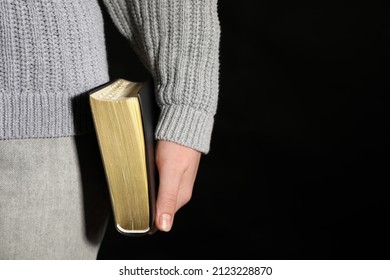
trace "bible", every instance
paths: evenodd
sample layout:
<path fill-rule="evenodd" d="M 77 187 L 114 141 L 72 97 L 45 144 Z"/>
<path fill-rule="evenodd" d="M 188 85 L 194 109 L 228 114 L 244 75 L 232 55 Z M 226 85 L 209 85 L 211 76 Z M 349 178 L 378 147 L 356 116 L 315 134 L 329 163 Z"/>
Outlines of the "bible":
<path fill-rule="evenodd" d="M 127 235 L 134 235 L 153 234 L 156 229 L 154 224 L 157 176 L 155 164 L 154 145 L 155 147 L 154 132 L 157 106 L 154 99 L 154 88 L 151 80 L 144 82 L 134 82 L 123 79 L 116 79 L 91 91 L 89 97 L 94 125 L 102 159 L 110 195 L 116 229 L 121 233 Z"/>

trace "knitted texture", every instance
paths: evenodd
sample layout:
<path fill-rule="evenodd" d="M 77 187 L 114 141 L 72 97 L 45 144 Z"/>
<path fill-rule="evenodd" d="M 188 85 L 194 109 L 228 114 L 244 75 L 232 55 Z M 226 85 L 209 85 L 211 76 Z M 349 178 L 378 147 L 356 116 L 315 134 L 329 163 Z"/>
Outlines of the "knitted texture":
<path fill-rule="evenodd" d="M 95 87 L 108 81 L 108 74 L 102 17 L 97 0 L 0 0 L 0 139 L 37 138 L 71 136 L 85 132 L 92 128 L 89 108 L 84 93 Z M 175 142 L 195 149 L 205 153 L 209 151 L 210 138 L 217 106 L 218 86 L 218 49 L 220 28 L 217 13 L 217 0 L 128 0 L 104 0 L 113 20 L 122 34 L 128 38 L 146 66 L 153 76 L 156 87 L 157 101 L 161 109 L 161 113 L 156 131 L 156 138 Z"/>
<path fill-rule="evenodd" d="M 104 31 L 103 20 L 99 6 L 96 0 L 75 0 L 69 1 L 47 0 L 20 0 L 16 1 L 6 0 L 0 0 L 0 138 L 5 139 L 58 137 L 75 135 L 92 129 L 86 98 L 79 98 L 84 93 L 94 87 L 108 81 L 107 61 L 104 40 Z"/>
<path fill-rule="evenodd" d="M 198 150 L 207 153 L 209 149 L 213 125 L 217 107 L 219 68 L 219 51 L 220 29 L 217 11 L 217 0 L 104 0 L 113 20 L 123 35 L 129 39 L 134 49 L 151 73 L 155 83 L 158 103 L 161 109 L 161 113 L 156 130 L 156 138 L 175 142 Z"/>

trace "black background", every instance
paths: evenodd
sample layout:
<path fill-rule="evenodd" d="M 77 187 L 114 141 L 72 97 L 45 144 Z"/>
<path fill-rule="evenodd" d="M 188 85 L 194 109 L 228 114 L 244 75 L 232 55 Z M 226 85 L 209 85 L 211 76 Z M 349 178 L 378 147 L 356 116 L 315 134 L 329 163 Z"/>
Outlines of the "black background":
<path fill-rule="evenodd" d="M 222 28 L 221 45 L 220 94 L 210 153 L 202 158 L 192 200 L 177 213 L 172 231 L 138 238 L 123 236 L 116 232 L 111 221 L 100 251 L 98 259 L 389 259 L 390 250 L 389 207 L 388 129 L 390 77 L 390 14 L 388 9 L 363 7 L 353 9 L 342 1 L 303 8 L 293 7 L 281 2 L 245 0 L 241 1 L 219 1 L 219 14 Z M 134 80 L 144 80 L 148 74 L 105 13 L 106 21 L 106 36 L 112 77 L 124 77 Z"/>

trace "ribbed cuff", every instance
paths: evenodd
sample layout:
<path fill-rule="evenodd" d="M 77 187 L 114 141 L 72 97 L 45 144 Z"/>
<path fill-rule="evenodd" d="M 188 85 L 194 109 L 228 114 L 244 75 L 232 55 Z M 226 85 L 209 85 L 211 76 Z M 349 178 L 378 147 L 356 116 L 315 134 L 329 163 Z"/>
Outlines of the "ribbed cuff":
<path fill-rule="evenodd" d="M 157 125 L 155 135 L 156 139 L 169 141 L 192 148 L 205 154 L 209 152 L 211 136 L 214 122 L 214 118 L 212 114 L 197 110 L 187 105 L 170 105 L 168 106 L 163 106 L 161 110 L 159 121 Z"/>

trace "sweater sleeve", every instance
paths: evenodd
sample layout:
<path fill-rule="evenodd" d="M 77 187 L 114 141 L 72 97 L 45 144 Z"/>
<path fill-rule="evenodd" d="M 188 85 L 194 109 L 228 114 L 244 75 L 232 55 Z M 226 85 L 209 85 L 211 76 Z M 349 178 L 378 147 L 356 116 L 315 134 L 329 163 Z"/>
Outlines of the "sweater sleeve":
<path fill-rule="evenodd" d="M 156 139 L 171 141 L 194 149 L 204 153 L 208 153 L 217 106 L 219 78 L 219 51 L 220 27 L 217 10 L 217 0 L 103 0 L 112 19 L 122 34 L 130 41 L 132 46 L 152 75 L 156 89 L 156 99 L 161 111 L 155 133 Z"/>

